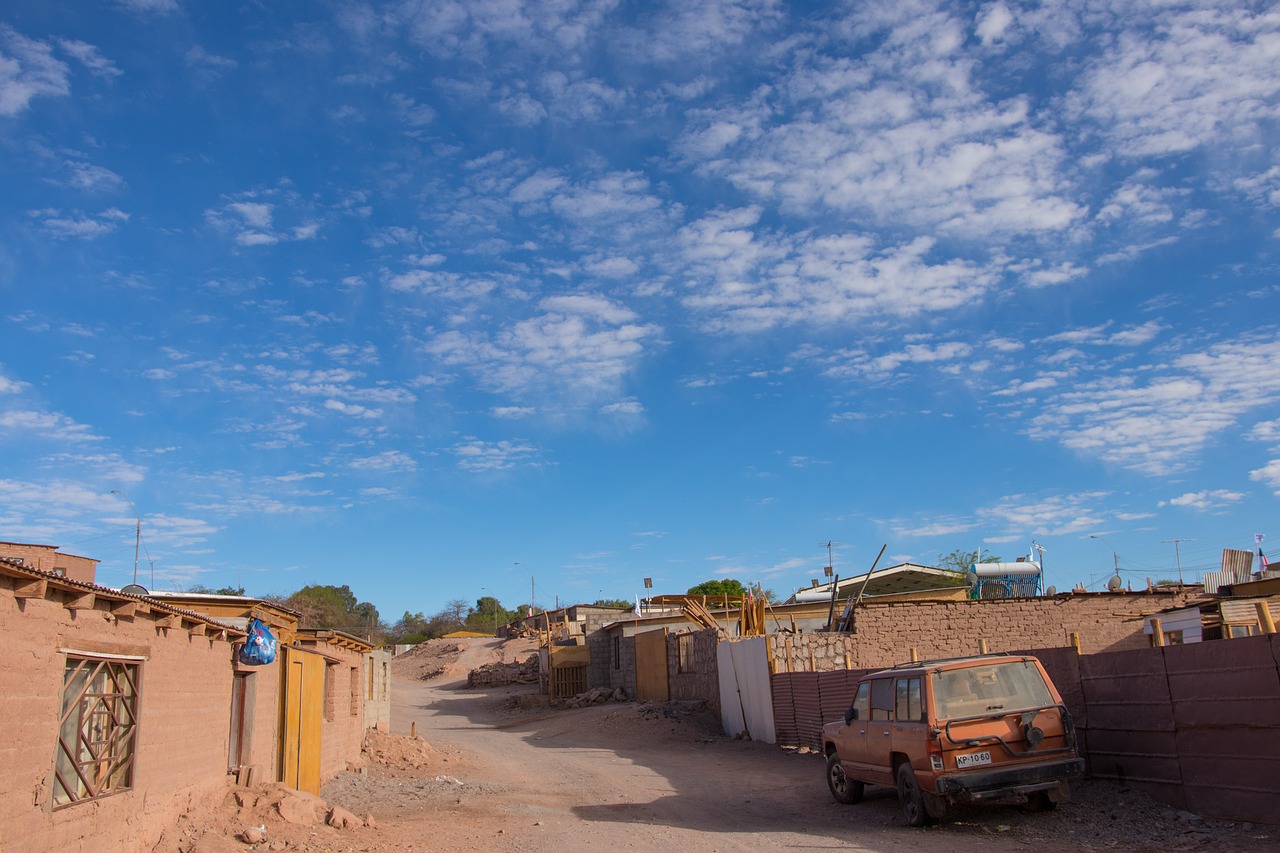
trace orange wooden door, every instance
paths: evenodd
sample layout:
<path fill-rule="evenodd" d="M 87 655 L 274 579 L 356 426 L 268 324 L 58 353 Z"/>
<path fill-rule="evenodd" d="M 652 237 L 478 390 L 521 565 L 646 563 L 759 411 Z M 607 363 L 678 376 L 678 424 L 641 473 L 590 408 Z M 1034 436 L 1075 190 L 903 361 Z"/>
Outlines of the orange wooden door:
<path fill-rule="evenodd" d="M 324 696 L 325 660 L 319 656 L 288 647 L 280 647 L 284 682 L 282 704 L 283 730 L 280 777 L 285 784 L 298 790 L 318 795 L 320 788 L 320 738 Z"/>

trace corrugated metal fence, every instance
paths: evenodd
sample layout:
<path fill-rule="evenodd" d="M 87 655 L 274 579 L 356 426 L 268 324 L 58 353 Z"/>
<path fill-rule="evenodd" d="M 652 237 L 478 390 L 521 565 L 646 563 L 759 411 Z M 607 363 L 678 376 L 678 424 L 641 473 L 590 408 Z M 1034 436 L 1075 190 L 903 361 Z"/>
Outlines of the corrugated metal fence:
<path fill-rule="evenodd" d="M 1280 824 L 1275 804 L 1280 798 L 1280 634 L 1080 656 L 1071 648 L 1026 650 L 1042 660 L 1077 723 L 1090 774 L 1139 786 L 1164 802 L 1205 816 Z M 867 670 L 812 673 L 775 673 L 772 686 L 778 744 L 820 749 L 821 724 L 840 719 L 851 701 L 855 682 Z"/>

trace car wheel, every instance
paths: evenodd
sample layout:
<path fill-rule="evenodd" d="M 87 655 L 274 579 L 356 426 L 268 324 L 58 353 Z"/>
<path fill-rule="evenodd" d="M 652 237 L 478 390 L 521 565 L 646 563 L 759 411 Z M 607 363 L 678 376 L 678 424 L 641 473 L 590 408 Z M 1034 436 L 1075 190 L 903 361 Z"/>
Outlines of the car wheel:
<path fill-rule="evenodd" d="M 827 760 L 827 779 L 830 790 L 835 800 L 844 804 L 853 804 L 858 802 L 862 799 L 864 791 L 864 783 L 849 778 L 845 773 L 840 763 L 838 753 L 832 751 Z"/>
<path fill-rule="evenodd" d="M 923 793 L 919 786 L 910 763 L 904 763 L 899 767 L 896 775 L 897 787 L 901 806 L 908 826 L 920 827 L 934 823 L 925 806 Z"/>
<path fill-rule="evenodd" d="M 1054 800 L 1050 798 L 1049 793 L 1045 791 L 1039 791 L 1028 795 L 1027 801 L 1023 808 L 1026 812 L 1035 812 L 1050 811 L 1056 808 L 1057 804 Z"/>

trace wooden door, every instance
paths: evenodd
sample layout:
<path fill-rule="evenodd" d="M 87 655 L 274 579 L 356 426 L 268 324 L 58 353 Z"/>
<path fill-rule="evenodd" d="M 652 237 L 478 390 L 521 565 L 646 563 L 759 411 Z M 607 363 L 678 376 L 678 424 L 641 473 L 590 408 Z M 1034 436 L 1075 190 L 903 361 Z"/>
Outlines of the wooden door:
<path fill-rule="evenodd" d="M 667 656 L 667 628 L 660 631 L 656 630 L 637 634 L 635 638 L 636 660 L 636 697 L 638 701 L 667 701 L 669 697 L 668 665 Z"/>
<path fill-rule="evenodd" d="M 320 788 L 320 738 L 324 696 L 325 661 L 322 657 L 282 645 L 280 658 L 284 683 L 282 694 L 283 718 L 283 729 L 280 779 L 287 785 L 302 791 L 318 795 Z"/>

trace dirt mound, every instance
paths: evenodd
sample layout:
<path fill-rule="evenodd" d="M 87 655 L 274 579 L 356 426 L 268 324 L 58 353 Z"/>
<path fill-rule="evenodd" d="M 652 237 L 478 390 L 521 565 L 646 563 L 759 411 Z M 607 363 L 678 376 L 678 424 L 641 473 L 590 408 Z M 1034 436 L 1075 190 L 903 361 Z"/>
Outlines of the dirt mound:
<path fill-rule="evenodd" d="M 533 638 L 448 638 L 424 641 L 393 659 L 391 666 L 394 678 L 413 681 L 464 680 L 470 671 L 492 664 L 502 664 L 523 660 L 539 646 Z"/>

